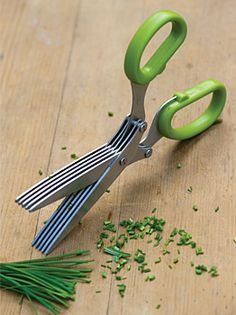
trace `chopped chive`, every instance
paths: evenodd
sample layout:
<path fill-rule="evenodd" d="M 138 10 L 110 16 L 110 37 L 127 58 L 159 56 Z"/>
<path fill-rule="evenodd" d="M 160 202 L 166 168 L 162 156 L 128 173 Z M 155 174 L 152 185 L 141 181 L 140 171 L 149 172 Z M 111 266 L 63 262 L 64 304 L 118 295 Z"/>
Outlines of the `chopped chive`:
<path fill-rule="evenodd" d="M 197 247 L 195 251 L 197 256 L 200 255 L 204 254 L 204 252 L 202 248 L 201 247 Z"/>
<path fill-rule="evenodd" d="M 194 265 L 194 262 L 192 260 L 190 263 L 191 267 L 195 266 Z"/>
<path fill-rule="evenodd" d="M 65 146 L 61 147 L 61 150 L 66 150 L 67 148 L 68 147 Z"/>
<path fill-rule="evenodd" d="M 236 236 L 233 240 L 236 244 Z"/>
<path fill-rule="evenodd" d="M 201 275 L 203 272 L 207 272 L 207 267 L 204 265 L 199 265 L 195 267 L 195 272 L 197 275 Z"/>
<path fill-rule="evenodd" d="M 190 186 L 187 188 L 187 192 L 192 193 L 193 189 L 192 186 Z"/>
<path fill-rule="evenodd" d="M 131 265 L 128 265 L 127 268 L 128 271 L 132 270 L 131 269 Z"/>
<path fill-rule="evenodd" d="M 192 208 L 194 211 L 198 211 L 198 209 L 197 205 L 193 205 Z"/>
<path fill-rule="evenodd" d="M 216 212 L 218 212 L 220 209 L 218 205 L 214 210 Z"/>
<path fill-rule="evenodd" d="M 107 233 L 101 232 L 100 235 L 100 239 L 107 239 L 109 236 Z"/>
<path fill-rule="evenodd" d="M 125 280 L 126 278 L 126 276 L 116 276 L 116 280 L 121 281 L 121 280 Z"/>
<path fill-rule="evenodd" d="M 172 269 L 173 269 L 172 265 L 168 265 L 169 268 Z"/>
<path fill-rule="evenodd" d="M 156 307 L 156 309 L 160 309 L 161 305 L 159 303 Z"/>
<path fill-rule="evenodd" d="M 153 275 L 148 275 L 145 280 L 146 281 L 153 281 L 157 278 Z"/>
<path fill-rule="evenodd" d="M 176 264 L 180 261 L 179 260 L 177 256 L 175 259 L 174 257 L 173 263 Z"/>
<path fill-rule="evenodd" d="M 116 224 L 114 224 L 110 221 L 104 221 L 103 224 L 104 222 L 103 229 L 105 230 L 109 230 L 107 231 L 113 232 L 115 233 L 117 229 L 115 225 Z"/>
<path fill-rule="evenodd" d="M 211 277 L 217 277 L 219 275 L 218 272 L 217 267 L 216 266 L 212 266 L 208 272 L 209 274 L 210 272 Z"/>
<path fill-rule="evenodd" d="M 176 167 L 178 168 L 176 169 L 180 169 L 182 166 L 181 162 L 180 164 L 179 162 Z"/>
<path fill-rule="evenodd" d="M 180 256 L 180 251 L 181 250 L 177 249 L 177 252 Z"/>
<path fill-rule="evenodd" d="M 172 242 L 174 242 L 174 240 L 169 238 L 169 240 L 168 238 L 164 244 L 166 246 L 167 246 Z"/>
<path fill-rule="evenodd" d="M 106 189 L 106 191 L 104 192 L 110 193 L 110 189 Z"/>
<path fill-rule="evenodd" d="M 111 260 L 107 260 L 106 263 L 112 263 L 113 262 L 112 258 Z"/>
<path fill-rule="evenodd" d="M 152 240 L 148 240 L 147 243 L 149 244 L 153 242 Z"/>
<path fill-rule="evenodd" d="M 157 209 L 155 207 L 152 211 L 152 213 L 155 213 Z"/>
<path fill-rule="evenodd" d="M 134 261 L 138 262 L 139 263 L 143 263 L 145 260 L 145 255 L 147 254 L 143 253 L 140 249 L 137 249 L 137 250 L 134 257 Z"/>
<path fill-rule="evenodd" d="M 101 293 L 103 291 L 99 290 L 96 290 L 95 293 Z"/>
<path fill-rule="evenodd" d="M 111 255 L 115 258 L 115 257 L 119 260 L 120 258 L 124 258 L 132 256 L 130 255 L 132 254 L 121 251 L 118 247 L 114 246 L 109 246 L 111 247 L 107 247 L 103 249 L 104 252 Z"/>
<path fill-rule="evenodd" d="M 113 117 L 114 115 L 114 113 L 109 111 L 108 114 L 109 117 Z"/>
<path fill-rule="evenodd" d="M 163 249 L 162 252 L 163 255 L 170 254 L 170 251 L 169 251 L 165 249 Z"/>
<path fill-rule="evenodd" d="M 107 278 L 107 274 L 104 270 L 101 274 L 101 275 L 103 279 Z"/>
<path fill-rule="evenodd" d="M 73 152 L 70 156 L 71 158 L 76 160 L 76 159 L 80 158 L 74 153 Z"/>
<path fill-rule="evenodd" d="M 155 260 L 155 264 L 162 262 L 161 261 L 161 257 L 159 257 Z"/>
<path fill-rule="evenodd" d="M 170 235 L 170 237 L 173 237 L 177 235 L 178 233 L 178 229 L 176 228 L 174 228 Z"/>
<path fill-rule="evenodd" d="M 109 242 L 111 243 L 115 240 L 115 236 L 114 235 L 110 238 Z"/>
<path fill-rule="evenodd" d="M 39 169 L 38 173 L 41 177 L 43 174 L 43 173 L 41 169 Z"/>
<path fill-rule="evenodd" d="M 124 284 L 119 284 L 117 285 L 119 293 L 121 297 L 124 297 L 124 294 L 126 289 L 126 285 Z"/>

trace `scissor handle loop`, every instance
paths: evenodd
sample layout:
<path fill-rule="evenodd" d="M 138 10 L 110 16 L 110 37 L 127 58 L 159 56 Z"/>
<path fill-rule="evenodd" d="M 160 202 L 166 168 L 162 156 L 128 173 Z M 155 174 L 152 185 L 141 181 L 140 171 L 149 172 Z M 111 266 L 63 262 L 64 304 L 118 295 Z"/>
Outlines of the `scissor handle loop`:
<path fill-rule="evenodd" d="M 221 113 L 224 107 L 226 99 L 226 90 L 224 85 L 218 81 L 210 79 L 200 83 L 193 87 L 182 92 L 175 93 L 176 99 L 172 102 L 161 107 L 158 116 L 157 123 L 157 127 L 160 133 L 164 136 L 171 139 L 179 140 L 183 140 L 188 139 L 197 135 L 201 133 L 210 127 L 216 120 Z M 200 116 L 189 123 L 183 126 L 178 128 L 174 128 L 171 126 L 171 122 L 174 115 L 177 111 L 189 105 L 212 92 L 212 98 L 210 103 L 208 107 Z"/>
<path fill-rule="evenodd" d="M 127 76 L 132 82 L 143 85 L 148 83 L 164 70 L 167 62 L 175 52 L 185 39 L 187 31 L 187 27 L 183 18 L 175 12 L 169 11 L 159 11 L 147 19 L 138 29 L 131 41 L 126 52 L 124 64 L 124 69 Z M 172 28 L 169 35 L 142 68 L 140 66 L 141 59 L 144 49 L 158 30 L 163 26 L 170 22 L 172 23 Z"/>

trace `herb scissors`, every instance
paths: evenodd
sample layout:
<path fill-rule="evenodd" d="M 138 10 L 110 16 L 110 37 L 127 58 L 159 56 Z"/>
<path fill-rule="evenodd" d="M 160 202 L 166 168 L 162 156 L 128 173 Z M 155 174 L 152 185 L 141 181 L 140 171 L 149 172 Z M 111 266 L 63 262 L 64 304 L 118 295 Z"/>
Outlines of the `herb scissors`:
<path fill-rule="evenodd" d="M 193 87 L 177 93 L 162 105 L 155 115 L 145 138 L 143 136 L 148 126 L 145 120 L 144 100 L 146 91 L 149 84 L 156 76 L 162 73 L 168 61 L 183 42 L 186 36 L 187 28 L 185 21 L 179 14 L 169 11 L 159 11 L 147 19 L 139 28 L 132 39 L 126 52 L 124 64 L 125 73 L 131 82 L 132 94 L 132 104 L 131 113 L 127 115 L 117 132 L 108 142 L 62 168 L 41 181 L 16 198 L 16 202 L 31 212 L 47 205 L 59 199 L 65 197 L 62 202 L 33 241 L 32 245 L 46 254 L 50 253 L 69 232 L 78 224 L 81 219 L 127 166 L 137 161 L 148 158 L 152 155 L 152 146 L 164 136 L 171 139 L 180 140 L 188 139 L 201 133 L 211 126 L 222 112 L 226 98 L 226 90 L 223 84 L 215 80 L 210 79 L 202 82 Z M 212 98 L 208 107 L 200 116 L 189 123 L 178 128 L 173 128 L 171 122 L 174 115 L 177 111 L 191 104 L 212 92 Z M 141 58 L 145 48 L 157 31 L 168 23 L 172 23 L 172 28 L 168 36 L 143 67 L 140 66 Z"/>

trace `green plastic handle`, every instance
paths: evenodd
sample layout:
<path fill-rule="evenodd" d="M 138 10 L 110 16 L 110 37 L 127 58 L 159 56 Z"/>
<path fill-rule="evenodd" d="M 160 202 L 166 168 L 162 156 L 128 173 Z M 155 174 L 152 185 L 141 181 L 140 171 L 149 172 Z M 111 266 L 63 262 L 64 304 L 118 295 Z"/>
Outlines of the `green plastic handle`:
<path fill-rule="evenodd" d="M 124 64 L 124 69 L 127 76 L 133 83 L 144 85 L 148 83 L 164 70 L 167 62 L 183 42 L 186 36 L 187 30 L 186 24 L 183 18 L 175 12 L 169 11 L 159 11 L 147 19 L 138 29 L 131 41 L 126 52 Z M 146 64 L 140 69 L 140 63 L 143 52 L 145 48 L 151 39 L 160 28 L 171 21 L 172 24 L 172 28 L 169 35 L 154 53 Z"/>
<path fill-rule="evenodd" d="M 176 99 L 162 106 L 159 112 L 157 120 L 157 127 L 160 133 L 164 136 L 171 139 L 179 140 L 183 140 L 188 139 L 197 135 L 201 133 L 210 127 L 216 120 L 221 113 L 224 107 L 226 99 L 226 90 L 224 85 L 218 81 L 210 79 L 205 81 L 204 81 L 193 87 L 182 92 L 178 92 L 174 95 Z M 199 117 L 195 119 L 191 122 L 183 126 L 178 128 L 174 128 L 171 126 L 171 122 L 174 115 L 177 111 L 187 106 L 205 96 L 213 92 L 212 98 L 210 104 L 206 110 Z"/>

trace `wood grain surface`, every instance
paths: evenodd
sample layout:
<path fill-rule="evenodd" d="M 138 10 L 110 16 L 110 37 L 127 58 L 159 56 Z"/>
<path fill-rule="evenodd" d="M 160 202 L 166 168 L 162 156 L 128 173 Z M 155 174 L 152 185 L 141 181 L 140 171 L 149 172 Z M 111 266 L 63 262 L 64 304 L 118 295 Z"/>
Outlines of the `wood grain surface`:
<path fill-rule="evenodd" d="M 0 0 L 0 11 L 1 165 L 1 261 L 28 259 L 43 256 L 31 246 L 31 241 L 55 208 L 54 204 L 31 214 L 14 204 L 15 197 L 40 179 L 39 168 L 46 175 L 71 161 L 70 153 L 81 155 L 108 140 L 130 109 L 131 100 L 129 83 L 123 72 L 123 59 L 129 40 L 143 20 L 157 10 L 170 9 L 178 12 L 185 17 L 188 25 L 188 35 L 184 44 L 170 61 L 165 71 L 150 85 L 146 99 L 147 120 L 150 122 L 157 108 L 176 91 L 182 90 L 208 78 L 215 78 L 225 83 L 228 91 L 227 104 L 222 115 L 223 123 L 214 125 L 210 130 L 192 140 L 180 142 L 163 139 L 154 149 L 153 156 L 149 159 L 130 166 L 111 187 L 111 192 L 100 199 L 84 218 L 81 226 L 73 230 L 52 254 L 57 254 L 81 248 L 91 250 L 91 256 L 96 260 L 91 285 L 78 284 L 76 301 L 62 314 L 111 315 L 153 315 L 232 315 L 236 314 L 236 244 L 232 241 L 236 234 L 236 189 L 234 168 L 236 159 L 236 91 L 236 32 L 235 28 L 236 12 L 236 0 L 200 0 L 196 1 L 146 0 L 66 0 L 31 0 Z M 171 244 L 172 253 L 163 257 L 163 262 L 157 266 L 153 262 L 160 254 L 160 249 L 139 240 L 127 243 L 126 250 L 133 252 L 139 247 L 146 252 L 156 280 L 150 283 L 144 281 L 145 275 L 140 274 L 134 266 L 128 274 L 126 295 L 123 299 L 118 295 L 116 279 L 108 274 L 108 279 L 101 279 L 101 265 L 107 258 L 96 249 L 96 242 L 102 229 L 102 222 L 111 213 L 113 222 L 117 224 L 120 219 L 141 218 L 149 214 L 154 207 L 158 208 L 157 215 L 166 219 L 166 237 L 174 226 L 185 228 L 204 249 L 205 255 L 197 257 L 189 248 L 181 248 L 180 262 L 171 269 L 167 268 L 174 256 L 177 248 Z M 19 297 L 9 292 L 1 292 L 1 315 L 33 314 L 28 302 L 19 305 Z M 196 276 L 190 265 L 191 260 L 209 265 L 218 265 L 220 276 L 212 279 L 209 275 Z M 178 114 L 175 123 L 180 124 L 197 116 L 207 104 L 201 101 Z M 156 47 L 164 35 L 165 31 L 153 41 L 150 51 Z M 192 195 L 185 192 L 190 184 L 193 188 Z M 192 204 L 198 204 L 198 212 L 192 211 Z M 108 117 L 107 111 L 115 112 L 113 117 Z M 183 164 L 181 169 L 175 168 L 179 161 Z M 214 210 L 218 205 L 220 209 L 216 214 Z M 157 311 L 156 304 L 161 304 L 161 308 Z M 61 146 L 67 146 L 67 150 L 62 151 Z M 40 306 L 41 314 L 47 314 Z"/>

